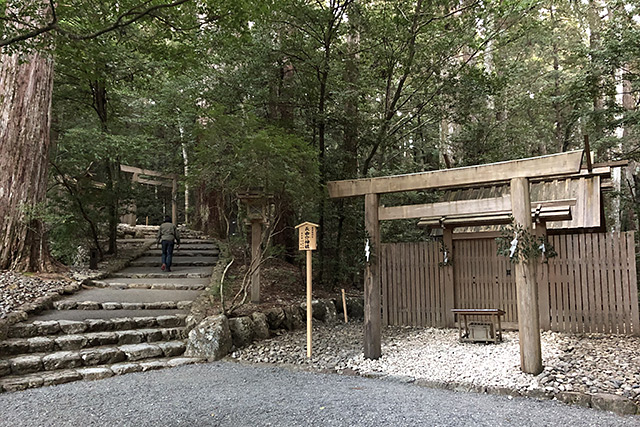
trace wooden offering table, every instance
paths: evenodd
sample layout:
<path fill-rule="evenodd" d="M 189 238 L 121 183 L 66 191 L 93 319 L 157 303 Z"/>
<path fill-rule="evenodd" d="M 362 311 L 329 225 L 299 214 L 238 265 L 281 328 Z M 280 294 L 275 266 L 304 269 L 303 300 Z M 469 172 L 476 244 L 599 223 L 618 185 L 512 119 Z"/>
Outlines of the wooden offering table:
<path fill-rule="evenodd" d="M 501 317 L 506 313 L 502 310 L 498 309 L 452 309 L 451 311 L 457 316 L 457 320 L 459 332 L 459 338 L 461 342 L 490 342 L 497 343 L 502 341 Z M 475 316 L 489 317 L 488 321 L 468 321 L 469 316 Z M 462 324 L 464 321 L 464 329 Z"/>

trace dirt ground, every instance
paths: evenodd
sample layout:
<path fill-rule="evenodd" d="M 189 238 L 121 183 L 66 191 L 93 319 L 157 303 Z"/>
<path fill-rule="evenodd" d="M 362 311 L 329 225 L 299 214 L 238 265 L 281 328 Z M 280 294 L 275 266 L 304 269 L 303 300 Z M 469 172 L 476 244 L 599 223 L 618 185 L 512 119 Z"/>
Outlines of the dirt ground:
<path fill-rule="evenodd" d="M 247 298 L 247 303 L 232 312 L 234 316 L 247 315 L 255 311 L 264 311 L 273 307 L 281 307 L 304 302 L 306 298 L 306 275 L 304 265 L 300 267 L 278 259 L 273 258 L 266 261 L 261 267 L 260 304 L 254 304 L 250 302 L 250 294 Z M 234 252 L 235 261 L 226 273 L 225 282 L 225 298 L 226 306 L 229 307 L 231 300 L 240 288 L 248 267 L 243 262 L 242 254 Z M 341 289 L 326 289 L 313 283 L 312 299 L 341 298 Z M 362 296 L 362 291 L 353 286 L 345 288 L 346 296 Z M 214 310 L 219 310 L 219 304 L 215 305 Z"/>

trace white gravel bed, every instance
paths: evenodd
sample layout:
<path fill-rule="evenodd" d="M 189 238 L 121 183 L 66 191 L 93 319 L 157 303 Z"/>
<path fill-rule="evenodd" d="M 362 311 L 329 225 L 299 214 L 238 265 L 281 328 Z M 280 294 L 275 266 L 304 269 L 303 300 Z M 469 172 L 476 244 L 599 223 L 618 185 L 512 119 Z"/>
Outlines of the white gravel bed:
<path fill-rule="evenodd" d="M 640 338 L 598 334 L 580 335 L 543 331 L 541 338 L 544 371 L 537 377 L 520 372 L 520 352 L 517 332 L 504 332 L 504 342 L 497 344 L 459 343 L 457 329 L 447 329 L 403 327 L 388 327 L 383 329 L 382 346 L 382 357 L 377 360 L 364 359 L 362 351 L 363 333 L 362 323 L 339 324 L 328 326 L 318 322 L 313 327 L 313 358 L 306 359 L 306 330 L 298 330 L 256 343 L 232 353 L 231 357 L 242 361 L 299 365 L 311 370 L 346 372 L 353 371 L 365 375 L 397 377 L 408 381 L 419 380 L 466 386 L 507 388 L 519 392 L 537 390 L 554 394 L 564 391 L 577 391 L 587 393 L 610 393 L 624 396 L 640 403 Z"/>

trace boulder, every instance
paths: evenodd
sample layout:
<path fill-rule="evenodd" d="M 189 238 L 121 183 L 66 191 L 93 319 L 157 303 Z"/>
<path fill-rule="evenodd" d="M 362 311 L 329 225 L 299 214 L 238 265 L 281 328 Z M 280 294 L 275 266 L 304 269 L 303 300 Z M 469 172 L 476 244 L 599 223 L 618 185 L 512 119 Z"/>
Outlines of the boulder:
<path fill-rule="evenodd" d="M 585 407 L 591 407 L 591 397 L 590 395 L 578 392 L 570 392 L 564 391 L 566 392 L 561 392 L 556 395 L 557 399 L 562 402 L 572 405 L 575 405 Z"/>
<path fill-rule="evenodd" d="M 619 415 L 633 415 L 637 413 L 637 407 L 634 402 L 622 396 L 603 393 L 593 394 L 591 401 L 592 407 L 601 410 L 614 412 Z"/>
<path fill-rule="evenodd" d="M 288 330 L 293 330 L 301 328 L 305 326 L 305 321 L 301 315 L 301 311 L 297 305 L 292 306 L 288 306 L 283 309 L 284 314 L 285 318 L 283 322 L 283 326 Z"/>
<path fill-rule="evenodd" d="M 236 348 L 241 348 L 251 344 L 254 338 L 254 323 L 252 319 L 246 316 L 229 319 L 229 326 L 232 338 L 233 344 Z"/>
<path fill-rule="evenodd" d="M 223 315 L 206 317 L 202 322 L 189 332 L 189 336 L 185 356 L 206 358 L 209 361 L 219 360 L 228 354 L 232 346 L 232 338 L 227 317 Z"/>
<path fill-rule="evenodd" d="M 265 314 L 267 318 L 269 329 L 275 330 L 280 328 L 285 319 L 285 314 L 282 308 L 275 307 L 266 311 Z"/>
<path fill-rule="evenodd" d="M 251 316 L 254 326 L 254 332 L 255 338 L 260 340 L 262 339 L 266 339 L 270 337 L 269 328 L 267 317 L 264 313 L 260 312 L 254 312 Z"/>
<path fill-rule="evenodd" d="M 321 300 L 312 300 L 312 315 L 314 319 L 327 323 L 335 323 L 337 319 L 337 314 L 335 305 L 332 300 L 328 299 Z M 301 307 L 303 311 L 306 311 L 306 303 L 302 303 Z"/>
<path fill-rule="evenodd" d="M 360 319 L 364 319 L 364 302 L 363 298 L 346 297 L 347 313 L 349 318 Z"/>

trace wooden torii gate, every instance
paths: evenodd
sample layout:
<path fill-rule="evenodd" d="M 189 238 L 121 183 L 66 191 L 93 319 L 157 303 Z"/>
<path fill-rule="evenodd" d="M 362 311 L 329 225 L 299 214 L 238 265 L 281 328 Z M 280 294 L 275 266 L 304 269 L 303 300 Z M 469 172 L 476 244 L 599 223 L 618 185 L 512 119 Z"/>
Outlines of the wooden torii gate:
<path fill-rule="evenodd" d="M 171 198 L 172 204 L 172 222 L 177 225 L 177 180 L 178 176 L 175 174 L 164 174 L 160 172 L 124 165 L 120 165 L 121 172 L 132 173 L 132 181 L 149 185 L 168 187 L 172 189 L 172 194 Z M 135 204 L 133 207 L 133 225 L 135 225 Z M 142 176 L 155 177 L 159 178 L 161 180 L 155 179 L 143 178 Z"/>
<path fill-rule="evenodd" d="M 545 178 L 575 174 L 580 171 L 583 155 L 582 149 L 571 152 L 491 164 L 410 174 L 328 182 L 329 198 L 365 196 L 365 227 L 369 239 L 370 255 L 366 264 L 364 280 L 365 317 L 364 332 L 364 357 L 377 360 L 381 355 L 381 295 L 379 263 L 380 255 L 380 226 L 381 214 L 389 220 L 389 208 L 380 207 L 380 195 L 387 193 L 501 183 L 510 182 L 510 210 L 516 222 L 530 232 L 532 228 L 531 203 L 529 192 L 529 179 Z M 527 373 L 537 374 L 542 371 L 537 282 L 536 283 L 535 262 L 516 263 L 515 271 L 521 363 L 521 370 Z M 499 200 L 483 199 L 469 202 L 467 207 L 480 214 L 495 211 L 495 203 L 504 206 L 504 197 Z M 405 206 L 393 210 L 393 219 L 415 218 L 419 207 Z M 453 298 L 453 289 L 447 289 L 445 298 Z"/>

